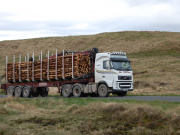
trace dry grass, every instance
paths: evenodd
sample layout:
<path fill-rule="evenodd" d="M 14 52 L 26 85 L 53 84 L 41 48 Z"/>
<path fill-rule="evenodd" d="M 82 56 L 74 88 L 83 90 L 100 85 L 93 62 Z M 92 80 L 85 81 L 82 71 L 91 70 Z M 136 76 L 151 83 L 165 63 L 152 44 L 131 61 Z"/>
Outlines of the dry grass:
<path fill-rule="evenodd" d="M 56 87 L 51 87 L 49 91 L 49 95 L 60 95 L 60 93 L 58 93 L 58 88 Z"/>
<path fill-rule="evenodd" d="M 142 58 L 134 58 L 132 65 L 134 68 L 134 73 L 135 73 L 134 77 L 135 91 L 132 92 L 132 94 L 138 94 L 157 95 L 180 95 L 180 83 L 177 82 L 180 82 L 180 67 L 180 62 L 179 57 L 165 56 L 159 56 L 153 57 L 154 56 L 147 58 L 148 57 Z"/>
<path fill-rule="evenodd" d="M 164 109 L 164 103 L 154 104 L 150 104 L 153 102 L 148 102 L 140 104 L 133 101 L 132 103 L 124 102 L 119 103 L 117 102 L 110 102 L 104 103 L 102 99 L 101 102 L 94 102 L 82 101 L 86 102 L 86 106 L 72 103 L 69 105 L 67 105 L 70 100 L 54 99 L 25 99 L 7 98 L 5 99 L 0 99 L 0 134 L 33 134 L 65 134 L 69 135 L 73 134 L 88 134 L 92 135 L 109 134 L 111 135 L 116 134 L 178 134 L 180 131 L 180 105 L 176 103 L 165 103 L 168 105 Z M 73 102 L 77 102 L 78 99 L 72 99 Z"/>
<path fill-rule="evenodd" d="M 62 49 L 69 50 L 77 51 L 88 50 L 93 47 L 97 47 L 101 52 L 108 51 L 125 51 L 132 62 L 132 67 L 135 74 L 134 77 L 134 82 L 138 82 L 148 84 L 146 85 L 142 85 L 134 90 L 133 94 L 140 94 L 145 93 L 149 95 L 155 95 L 176 94 L 180 95 L 180 77 L 180 59 L 180 33 L 164 32 L 124 32 L 104 33 L 96 35 L 79 36 L 57 37 L 30 39 L 10 41 L 4 41 L 0 42 L 0 75 L 4 74 L 5 57 L 7 54 L 12 62 L 12 55 L 16 55 L 17 58 L 20 53 L 24 56 L 28 53 L 32 54 L 34 51 L 37 57 L 42 49 L 44 55 L 48 51 L 46 50 L 50 50 L 50 53 L 54 53 L 56 48 L 57 49 L 62 52 Z M 57 93 L 52 92 L 53 95 Z"/>

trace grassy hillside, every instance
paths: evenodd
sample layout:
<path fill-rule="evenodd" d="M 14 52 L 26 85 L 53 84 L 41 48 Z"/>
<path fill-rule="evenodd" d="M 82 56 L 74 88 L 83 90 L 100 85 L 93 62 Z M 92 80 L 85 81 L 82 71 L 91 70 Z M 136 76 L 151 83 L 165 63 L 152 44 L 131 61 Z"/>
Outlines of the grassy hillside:
<path fill-rule="evenodd" d="M 154 134 L 152 135 L 167 134 L 180 134 L 180 103 L 162 102 L 155 102 L 136 101 L 132 100 L 132 101 L 105 99 L 84 99 L 70 98 L 66 99 L 52 98 L 35 98 L 31 99 L 19 98 L 5 98 L 0 100 L 0 135 L 15 135 L 13 134 L 21 135 L 40 135 L 48 134 L 51 135 L 78 135 L 82 134 L 95 135 L 114 135 L 119 134 L 138 135 L 140 134 L 145 135 Z"/>
<path fill-rule="evenodd" d="M 153 95 L 158 94 L 180 94 L 180 33 L 162 32 L 116 32 L 112 33 L 104 33 L 96 35 L 79 36 L 57 37 L 40 38 L 10 41 L 4 41 L 0 42 L 0 75 L 2 75 L 4 71 L 5 60 L 5 56 L 8 55 L 12 62 L 12 55 L 16 54 L 16 58 L 20 52 L 24 57 L 28 53 L 32 54 L 34 51 L 37 57 L 42 49 L 44 55 L 49 49 L 51 53 L 55 53 L 55 49 L 58 49 L 59 52 L 63 50 L 63 49 L 77 51 L 88 50 L 93 47 L 97 47 L 101 52 L 108 51 L 126 51 L 127 55 L 132 62 L 132 66 L 134 73 L 134 80 L 135 90 L 132 94 L 149 94 Z"/>

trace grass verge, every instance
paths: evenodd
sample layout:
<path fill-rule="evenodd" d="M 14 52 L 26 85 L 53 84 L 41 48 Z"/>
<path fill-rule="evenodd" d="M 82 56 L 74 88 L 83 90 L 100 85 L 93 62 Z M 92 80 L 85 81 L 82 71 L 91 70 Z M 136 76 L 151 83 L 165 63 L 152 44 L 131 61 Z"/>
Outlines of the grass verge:
<path fill-rule="evenodd" d="M 64 134 L 68 135 L 75 134 L 90 134 L 94 135 L 107 134 L 170 134 L 176 134 L 180 132 L 180 103 L 176 103 L 155 101 L 152 102 L 148 101 L 122 100 L 108 99 L 99 99 L 67 98 L 63 99 L 55 98 L 35 98 L 31 99 L 15 98 L 4 98 L 0 100 L 0 134 Z"/>

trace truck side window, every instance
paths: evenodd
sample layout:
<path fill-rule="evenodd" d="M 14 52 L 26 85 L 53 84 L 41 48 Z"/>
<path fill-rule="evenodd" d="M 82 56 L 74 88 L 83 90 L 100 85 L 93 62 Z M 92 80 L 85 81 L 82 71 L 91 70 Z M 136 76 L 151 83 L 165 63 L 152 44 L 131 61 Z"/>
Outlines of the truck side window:
<path fill-rule="evenodd" d="M 110 68 L 110 64 L 109 61 L 103 61 L 103 69 L 105 69 Z"/>
<path fill-rule="evenodd" d="M 106 61 L 103 61 L 103 69 L 106 69 Z"/>

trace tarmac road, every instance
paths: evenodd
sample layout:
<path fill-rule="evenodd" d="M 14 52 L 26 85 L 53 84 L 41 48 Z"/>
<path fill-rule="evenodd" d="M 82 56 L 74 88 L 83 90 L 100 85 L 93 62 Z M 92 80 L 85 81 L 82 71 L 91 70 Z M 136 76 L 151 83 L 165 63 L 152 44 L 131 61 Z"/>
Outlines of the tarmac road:
<path fill-rule="evenodd" d="M 180 96 L 126 96 L 124 97 L 108 97 L 104 98 L 100 97 L 82 97 L 85 98 L 100 99 L 111 99 L 126 100 L 133 100 L 148 101 L 160 101 L 175 102 L 180 102 Z M 0 98 L 4 98 L 8 96 L 5 95 L 0 95 Z M 47 98 L 64 98 L 62 97 L 44 97 Z M 43 97 L 38 97 L 41 98 Z M 71 98 L 73 98 L 72 96 Z"/>

